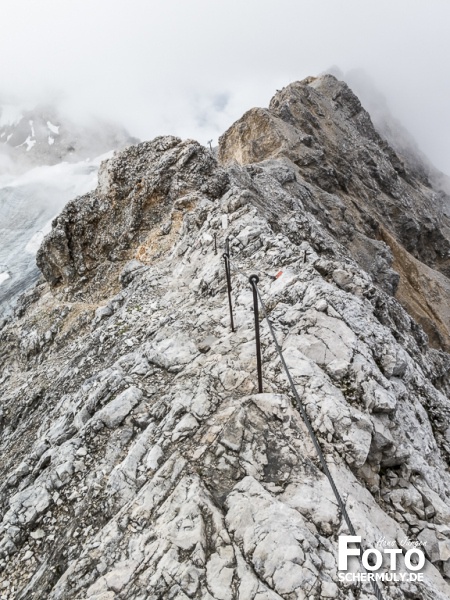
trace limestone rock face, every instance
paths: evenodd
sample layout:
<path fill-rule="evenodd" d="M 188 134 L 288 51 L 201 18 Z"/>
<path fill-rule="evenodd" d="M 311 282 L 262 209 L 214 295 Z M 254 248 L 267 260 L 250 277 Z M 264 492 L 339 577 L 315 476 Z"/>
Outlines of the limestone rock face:
<path fill-rule="evenodd" d="M 242 165 L 259 163 L 275 158 L 289 160 L 296 174 L 290 188 L 301 182 L 302 196 L 305 205 L 331 233 L 337 234 L 358 262 L 388 293 L 395 294 L 399 285 L 398 296 L 427 331 L 434 345 L 449 349 L 450 295 L 450 200 L 438 188 L 434 189 L 423 172 L 415 169 L 408 153 L 403 160 L 376 131 L 368 114 L 348 86 L 331 75 L 327 75 L 291 84 L 276 94 L 267 109 L 251 109 L 220 138 L 219 158 L 223 164 L 238 163 Z M 431 276 L 426 266 L 438 272 Z M 414 273 L 410 269 L 410 263 L 415 263 Z"/>
<path fill-rule="evenodd" d="M 159 252 L 157 228 L 165 222 L 175 229 L 181 225 L 178 212 L 182 206 L 193 206 L 203 198 L 215 199 L 223 192 L 227 179 L 225 173 L 219 169 L 210 154 L 196 142 L 190 141 L 183 142 L 177 138 L 168 136 L 130 147 L 102 165 L 99 172 L 99 184 L 96 190 L 69 203 L 54 222 L 52 231 L 46 238 L 37 255 L 37 263 L 44 276 L 52 286 L 60 284 L 76 287 L 77 283 L 86 284 L 94 280 L 88 291 L 109 281 L 110 273 L 116 275 L 119 268 L 133 258 L 149 258 Z"/>
<path fill-rule="evenodd" d="M 427 559 L 423 581 L 379 584 L 386 600 L 450 598 L 450 355 L 430 346 L 428 336 L 412 315 L 420 308 L 438 331 L 437 309 L 421 302 L 421 290 L 415 287 L 411 314 L 394 298 L 408 270 L 392 270 L 403 253 L 417 270 L 421 285 L 447 285 L 442 262 L 429 267 L 403 247 L 397 221 L 385 214 L 386 242 L 364 227 L 364 215 L 379 209 L 387 191 L 367 192 L 350 214 L 350 192 L 338 187 L 326 191 L 317 180 L 321 162 L 330 166 L 329 145 L 355 131 L 349 154 L 362 150 L 362 138 L 376 158 L 384 152 L 392 188 L 408 186 L 415 217 L 425 208 L 412 193 L 431 198 L 432 189 L 418 186 L 389 148 L 385 148 L 350 90 L 328 77 L 293 85 L 312 99 L 324 146 L 291 129 L 281 102 L 289 91 L 280 92 L 268 111 L 252 110 L 222 138 L 221 167 L 210 152 L 195 142 L 165 137 L 125 150 L 103 166 L 96 192 L 73 201 L 57 218 L 38 255 L 45 279 L 22 297 L 15 315 L 0 328 L 0 599 L 5 600 L 152 600 L 167 599 L 224 600 L 373 599 L 372 587 L 338 581 L 338 535 L 349 534 L 305 423 L 296 407 L 266 321 L 260 322 L 263 369 L 263 394 L 257 388 L 253 303 L 248 275 L 257 273 L 260 291 L 305 410 L 356 531 L 368 548 L 383 538 L 407 552 L 409 543 L 423 543 Z M 232 298 L 236 331 L 231 333 L 223 259 L 226 238 L 230 246 L 232 265 Z M 371 269 L 355 251 L 360 247 L 374 256 Z M 355 165 L 354 181 L 346 182 L 353 195 L 362 184 Z M 296 150 L 312 160 L 301 168 L 294 160 Z M 263 138 L 252 146 L 252 130 Z M 339 181 L 335 173 L 323 181 Z"/>

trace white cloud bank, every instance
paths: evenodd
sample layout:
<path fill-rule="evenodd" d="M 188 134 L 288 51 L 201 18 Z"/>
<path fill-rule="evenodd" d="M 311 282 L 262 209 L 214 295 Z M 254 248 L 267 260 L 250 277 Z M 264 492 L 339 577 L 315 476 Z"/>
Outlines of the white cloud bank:
<path fill-rule="evenodd" d="M 450 3 L 446 0 L 379 0 L 375 2 L 350 0 L 142 0 L 2 0 L 2 34 L 0 38 L 0 97 L 14 95 L 24 101 L 46 100 L 50 96 L 64 102 L 66 110 L 73 116 L 95 114 L 120 121 L 135 135 L 144 139 L 167 133 L 196 138 L 203 143 L 218 136 L 250 107 L 267 105 L 275 90 L 295 80 L 322 72 L 332 65 L 338 65 L 344 72 L 357 68 L 365 69 L 384 94 L 393 112 L 413 134 L 421 147 L 438 167 L 450 174 L 450 70 L 447 65 L 450 54 Z"/>

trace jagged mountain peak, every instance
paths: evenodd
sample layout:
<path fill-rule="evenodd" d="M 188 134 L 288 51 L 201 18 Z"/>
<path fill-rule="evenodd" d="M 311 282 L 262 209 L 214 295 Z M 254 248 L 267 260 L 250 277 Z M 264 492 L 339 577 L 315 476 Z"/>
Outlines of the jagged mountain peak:
<path fill-rule="evenodd" d="M 314 188 L 308 207 L 326 227 L 336 234 L 363 268 L 371 273 L 377 283 L 398 297 L 425 328 L 434 344 L 448 348 L 450 340 L 449 324 L 450 221 L 444 198 L 423 175 L 423 171 L 416 173 L 377 132 L 368 113 L 346 83 L 328 74 L 315 78 L 311 77 L 288 86 L 275 95 L 267 109 L 251 109 L 220 138 L 219 156 L 222 163 L 252 164 L 275 158 L 284 158 L 290 161 L 301 178 Z M 396 271 L 402 275 L 399 279 L 391 268 L 394 259 Z M 437 286 L 437 295 L 432 291 Z"/>
<path fill-rule="evenodd" d="M 398 118 L 393 115 L 386 98 L 380 91 L 368 73 L 362 69 L 354 69 L 344 73 L 339 69 L 335 67 L 329 71 L 339 79 L 344 80 L 358 95 L 363 105 L 370 114 L 371 118 L 378 133 L 387 140 L 390 145 L 399 155 L 411 171 L 428 186 L 431 182 L 433 188 L 447 196 L 444 200 L 448 214 L 450 207 L 450 178 L 435 167 L 419 146 L 416 140 Z"/>

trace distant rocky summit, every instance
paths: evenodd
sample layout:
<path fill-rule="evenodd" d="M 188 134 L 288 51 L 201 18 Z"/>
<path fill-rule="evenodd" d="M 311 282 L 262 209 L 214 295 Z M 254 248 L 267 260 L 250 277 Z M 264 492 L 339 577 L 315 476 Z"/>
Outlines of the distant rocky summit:
<path fill-rule="evenodd" d="M 257 274 L 262 297 L 309 420 L 356 532 L 370 548 L 383 538 L 403 550 L 398 559 L 402 569 L 411 542 L 425 549 L 424 580 L 380 582 L 380 595 L 388 600 L 450 598 L 450 332 L 450 238 L 445 193 L 382 138 L 351 88 L 329 75 L 290 84 L 274 96 L 268 109 L 251 109 L 220 138 L 219 158 L 196 142 L 167 136 L 126 148 L 101 166 L 97 189 L 68 203 L 39 248 L 37 259 L 43 278 L 21 298 L 14 314 L 0 328 L 0 456 L 0 599 L 101 600 L 226 600 L 373 599 L 371 585 L 340 581 L 338 574 L 338 538 L 349 531 L 304 420 L 296 407 L 266 320 L 260 319 L 264 393 L 257 389 L 253 303 L 248 274 Z M 231 332 L 223 256 L 226 239 L 230 245 L 235 332 Z"/>
<path fill-rule="evenodd" d="M 62 114 L 56 107 L 49 105 L 37 106 L 31 109 L 22 109 L 16 105 L 0 103 L 0 161 L 9 160 L 12 169 L 23 171 L 37 165 L 53 165 L 63 161 L 76 162 L 87 158 L 92 159 L 111 150 L 122 148 L 127 145 L 138 141 L 116 124 L 93 118 L 84 125 L 77 124 Z"/>

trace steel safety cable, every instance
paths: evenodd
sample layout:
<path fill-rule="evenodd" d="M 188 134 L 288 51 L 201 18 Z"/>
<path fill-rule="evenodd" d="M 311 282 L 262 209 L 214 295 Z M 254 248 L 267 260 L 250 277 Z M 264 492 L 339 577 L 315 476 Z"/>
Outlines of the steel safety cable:
<path fill-rule="evenodd" d="M 324 473 L 329 481 L 339 507 L 347 525 L 349 531 L 352 536 L 356 536 L 356 533 L 343 501 L 328 466 L 321 447 L 308 417 L 304 406 L 301 400 L 283 354 L 282 349 L 276 336 L 274 328 L 269 318 L 267 309 L 257 285 L 257 281 L 250 277 L 238 267 L 228 258 L 228 263 L 238 274 L 247 279 L 256 290 L 257 295 L 262 308 L 263 314 L 266 320 L 279 357 L 282 364 L 296 402 L 297 407 L 307 428 L 317 454 Z M 377 600 L 384 600 L 381 590 L 376 581 L 370 578 L 370 582 Z M 363 570 L 368 572 L 362 563 L 360 556 L 360 563 Z M 258 271 L 267 275 L 273 279 L 274 277 L 263 272 L 264 271 Z"/>
<path fill-rule="evenodd" d="M 307 428 L 320 461 L 324 473 L 328 479 L 342 514 L 346 522 L 348 529 L 352 536 L 356 536 L 356 533 L 343 501 L 329 469 L 319 442 L 308 417 L 304 406 L 300 398 L 286 362 L 280 345 L 277 338 L 272 324 L 268 316 L 268 312 L 256 282 L 252 283 L 255 288 L 267 323 L 275 345 L 279 357 L 284 369 L 293 394 L 296 401 L 297 407 Z M 376 581 L 370 579 L 375 595 L 378 600 L 384 600 L 382 593 Z M 366 570 L 360 558 L 362 569 Z"/>

